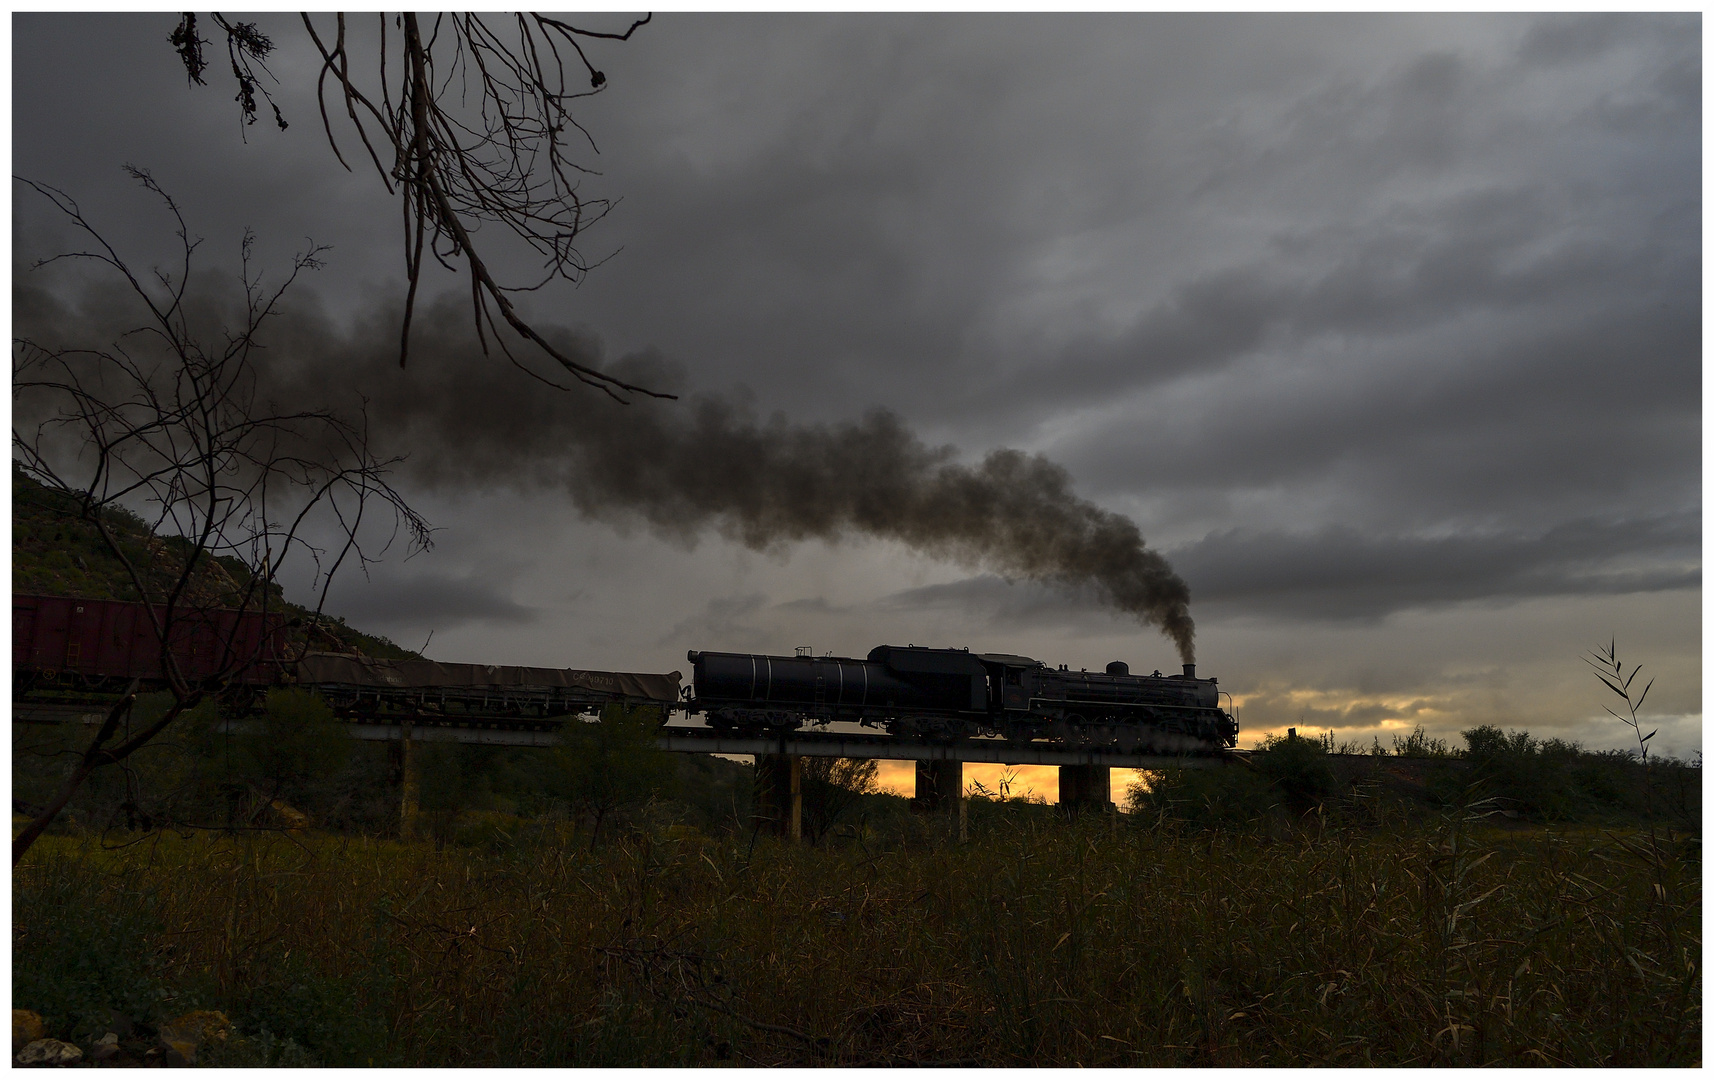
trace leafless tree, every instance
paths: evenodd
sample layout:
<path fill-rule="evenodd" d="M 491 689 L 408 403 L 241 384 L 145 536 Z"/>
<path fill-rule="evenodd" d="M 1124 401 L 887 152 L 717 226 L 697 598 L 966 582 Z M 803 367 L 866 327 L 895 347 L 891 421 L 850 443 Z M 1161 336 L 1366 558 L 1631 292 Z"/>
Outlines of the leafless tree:
<path fill-rule="evenodd" d="M 578 237 L 611 208 L 609 200 L 580 196 L 579 183 L 591 170 L 576 160 L 576 151 L 598 152 L 592 138 L 571 113 L 572 103 L 601 91 L 607 78 L 591 64 L 579 40 L 627 41 L 650 17 L 635 20 L 623 33 L 598 32 L 541 14 L 440 13 L 425 21 L 411 13 L 378 16 L 378 52 L 371 42 L 354 66 L 354 42 L 343 13 L 332 14 L 332 27 L 303 14 L 303 25 L 323 61 L 316 88 L 324 132 L 341 166 L 351 169 L 328 107 L 341 111 L 387 190 L 401 202 L 407 282 L 399 364 L 408 360 L 412 317 L 425 259 L 455 271 L 461 262 L 470 277 L 474 321 L 485 354 L 491 340 L 514 365 L 551 383 L 511 351 L 501 325 L 540 348 L 574 379 L 623 401 L 628 393 L 671 398 L 572 360 L 517 313 L 509 293 L 538 289 L 556 279 L 579 283 L 592 266 L 579 251 Z M 265 89 L 266 61 L 275 44 L 252 24 L 231 22 L 216 14 L 212 18 L 224 34 L 243 118 L 253 124 L 261 92 L 282 130 L 288 124 Z M 502 283 L 475 243 L 480 228 L 495 223 L 540 258 L 540 277 L 515 285 Z M 194 14 L 186 13 L 171 38 L 192 81 L 201 84 L 207 65 Z M 588 77 L 587 87 L 568 75 L 568 67 Z"/>
<path fill-rule="evenodd" d="M 348 421 L 327 412 L 281 408 L 258 395 L 258 337 L 299 275 L 316 267 L 319 248 L 297 255 L 282 282 L 266 290 L 250 259 L 251 236 L 243 241 L 244 320 L 209 334 L 187 311 L 186 291 L 196 247 L 179 208 L 145 171 L 131 169 L 132 176 L 163 201 L 177 226 L 179 249 L 176 270 L 140 277 L 63 191 L 23 180 L 70 220 L 91 245 L 37 264 L 76 259 L 118 277 L 136 303 L 141 325 L 101 348 L 69 347 L 63 342 L 14 339 L 14 463 L 53 495 L 62 511 L 92 526 L 142 604 L 159 658 L 159 679 L 172 700 L 164 714 L 133 731 L 130 713 L 141 684 L 135 680 L 110 712 L 56 794 L 14 840 L 14 865 L 95 770 L 121 762 L 261 660 L 271 636 L 242 629 L 281 621 L 280 574 L 312 562 L 319 613 L 332 577 L 349 560 L 365 564 L 401 538 L 416 550 L 430 546 L 430 528 L 387 482 L 390 461 L 370 454 L 362 420 Z M 193 670 L 184 657 L 186 638 L 197 637 L 202 653 Z M 378 510 L 386 523 L 364 525 Z"/>

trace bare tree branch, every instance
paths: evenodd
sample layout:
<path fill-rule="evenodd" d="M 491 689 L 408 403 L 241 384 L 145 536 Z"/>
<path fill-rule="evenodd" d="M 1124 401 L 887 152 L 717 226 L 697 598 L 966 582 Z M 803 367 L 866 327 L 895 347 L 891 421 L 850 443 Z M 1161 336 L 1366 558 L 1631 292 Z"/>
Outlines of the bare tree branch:
<path fill-rule="evenodd" d="M 541 350 L 576 381 L 624 402 L 633 394 L 673 398 L 578 362 L 547 340 L 515 310 L 509 293 L 539 289 L 556 278 L 578 284 L 593 266 L 577 247 L 580 235 L 612 209 L 611 201 L 580 195 L 579 182 L 593 171 L 573 158 L 576 148 L 598 153 L 593 140 L 572 114 L 570 104 L 601 91 L 608 79 L 590 61 L 578 39 L 626 41 L 653 16 L 637 19 L 622 33 L 598 32 L 541 14 L 440 13 L 425 27 L 417 14 L 380 15 L 376 61 L 355 67 L 345 14 L 334 13 L 332 34 L 324 36 L 308 12 L 302 24 L 323 62 L 315 86 L 324 133 L 340 165 L 351 168 L 336 138 L 327 99 L 335 95 L 382 183 L 400 201 L 407 286 L 400 340 L 400 365 L 408 363 L 411 329 L 425 258 L 470 275 L 472 314 L 485 355 L 493 344 L 510 362 L 557 388 L 512 352 L 501 325 Z M 225 33 L 245 124 L 255 122 L 257 93 L 274 105 L 256 71 L 268 75 L 264 62 L 274 44 L 253 25 L 212 17 Z M 492 223 L 540 258 L 541 273 L 532 283 L 503 284 L 476 245 L 478 231 Z M 202 84 L 206 65 L 194 15 L 186 14 L 170 38 L 193 83 Z M 566 46 L 588 76 L 587 89 L 568 82 Z"/>
<path fill-rule="evenodd" d="M 14 464 L 94 528 L 141 602 L 170 704 L 162 716 L 120 739 L 118 725 L 129 716 L 137 685 L 115 706 L 56 796 L 14 841 L 14 865 L 94 770 L 124 761 L 208 697 L 219 694 L 266 656 L 272 634 L 245 634 L 245 625 L 270 626 L 283 605 L 280 574 L 308 560 L 323 600 L 328 580 L 351 555 L 363 564 L 379 555 L 361 532 L 366 508 L 380 505 L 419 550 L 431 546 L 431 528 L 386 481 L 395 459 L 379 459 L 369 451 L 365 426 L 324 411 L 281 408 L 258 397 L 258 337 L 300 275 L 319 266 L 320 247 L 298 254 L 280 285 L 266 290 L 251 264 L 252 236 L 242 239 L 244 322 L 210 336 L 187 315 L 184 299 L 195 247 L 179 208 L 145 171 L 130 169 L 131 176 L 161 200 L 178 225 L 180 271 L 146 284 L 64 192 L 27 180 L 21 182 L 56 206 L 94 245 L 59 257 L 89 260 L 124 280 L 144 322 L 102 349 L 14 339 Z M 317 538 L 338 536 L 339 554 L 327 564 Z M 194 669 L 186 665 L 186 644 L 207 647 Z M 140 511 L 141 525 L 124 523 Z"/>

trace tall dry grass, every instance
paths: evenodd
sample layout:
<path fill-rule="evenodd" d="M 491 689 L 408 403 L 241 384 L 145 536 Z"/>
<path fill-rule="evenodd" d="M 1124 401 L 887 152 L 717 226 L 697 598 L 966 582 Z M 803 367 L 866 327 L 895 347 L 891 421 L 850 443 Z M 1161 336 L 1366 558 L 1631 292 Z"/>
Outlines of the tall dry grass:
<path fill-rule="evenodd" d="M 978 1064 L 983 1065 L 1687 1065 L 1700 1060 L 1700 861 L 1696 844 L 1590 829 L 1495 831 L 1455 813 L 1416 831 L 1334 828 L 1273 836 L 1094 821 L 993 820 L 970 842 L 866 851 L 861 844 L 813 849 L 676 831 L 622 837 L 596 850 L 550 830 L 498 837 L 484 850 L 317 836 L 162 837 L 115 851 L 73 837 L 46 838 L 14 875 L 15 991 L 47 994 L 82 949 L 136 950 L 157 992 L 156 1018 L 192 1007 L 224 1008 L 245 1028 L 295 1040 L 323 1063 L 426 1065 Z M 79 910 L 114 913 L 113 941 L 63 945 Z M 89 1033 L 76 1001 L 47 1011 L 65 1035 Z"/>

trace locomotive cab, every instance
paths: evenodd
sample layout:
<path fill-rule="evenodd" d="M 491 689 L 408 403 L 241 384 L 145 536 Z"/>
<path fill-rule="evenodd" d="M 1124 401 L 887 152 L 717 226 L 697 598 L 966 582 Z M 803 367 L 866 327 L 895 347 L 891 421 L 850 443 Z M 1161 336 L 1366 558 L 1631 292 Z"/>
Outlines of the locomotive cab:
<path fill-rule="evenodd" d="M 1045 666 L 1033 658 L 1009 654 L 982 654 L 979 658 L 987 670 L 990 690 L 990 708 L 996 712 L 1027 712 L 1035 692 L 1034 672 Z"/>

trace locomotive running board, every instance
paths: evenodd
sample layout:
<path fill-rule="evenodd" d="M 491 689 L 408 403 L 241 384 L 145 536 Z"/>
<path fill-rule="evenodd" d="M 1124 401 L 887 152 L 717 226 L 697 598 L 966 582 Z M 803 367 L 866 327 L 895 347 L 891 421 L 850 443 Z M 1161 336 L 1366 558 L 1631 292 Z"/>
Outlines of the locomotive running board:
<path fill-rule="evenodd" d="M 1179 756 L 1122 752 L 1109 749 L 1042 744 L 1013 743 L 1001 740 L 961 740 L 949 743 L 906 740 L 880 735 L 798 732 L 775 735 L 746 735 L 714 732 L 707 729 L 665 727 L 657 733 L 657 746 L 668 751 L 743 755 L 776 754 L 805 757 L 832 757 L 904 760 L 938 760 L 1015 765 L 1097 765 L 1149 769 L 1217 767 L 1225 763 L 1221 756 Z"/>
<path fill-rule="evenodd" d="M 1230 760 L 1224 756 L 1182 756 L 1130 753 L 1094 748 L 1076 748 L 1043 744 L 1020 744 L 994 740 L 963 740 L 949 743 L 905 740 L 883 735 L 799 732 L 776 735 L 742 735 L 701 728 L 665 727 L 657 730 L 657 747 L 672 752 L 742 755 L 779 754 L 802 757 L 834 757 L 903 760 L 944 760 L 1015 765 L 1097 765 L 1149 769 L 1218 767 Z M 477 744 L 548 747 L 558 742 L 556 732 L 417 724 L 412 727 L 412 741 L 444 741 Z M 402 736 L 398 725 L 351 723 L 344 726 L 352 737 L 368 741 L 396 741 Z"/>
<path fill-rule="evenodd" d="M 1092 747 L 1069 747 L 1044 743 L 1022 744 L 990 739 L 933 742 L 901 739 L 892 736 L 803 731 L 769 735 L 749 735 L 716 732 L 711 729 L 669 726 L 657 729 L 656 743 L 660 750 L 673 752 L 748 755 L 776 754 L 803 757 L 833 757 L 902 760 L 937 760 L 1014 765 L 1099 765 L 1140 769 L 1209 768 L 1231 763 L 1242 752 L 1191 756 L 1130 753 Z M 439 742 L 548 748 L 558 743 L 557 731 L 485 725 L 412 724 L 410 738 L 416 742 Z M 366 741 L 399 741 L 404 730 L 397 724 L 347 722 L 343 726 L 351 737 Z M 245 722 L 228 720 L 216 730 L 243 730 Z"/>

